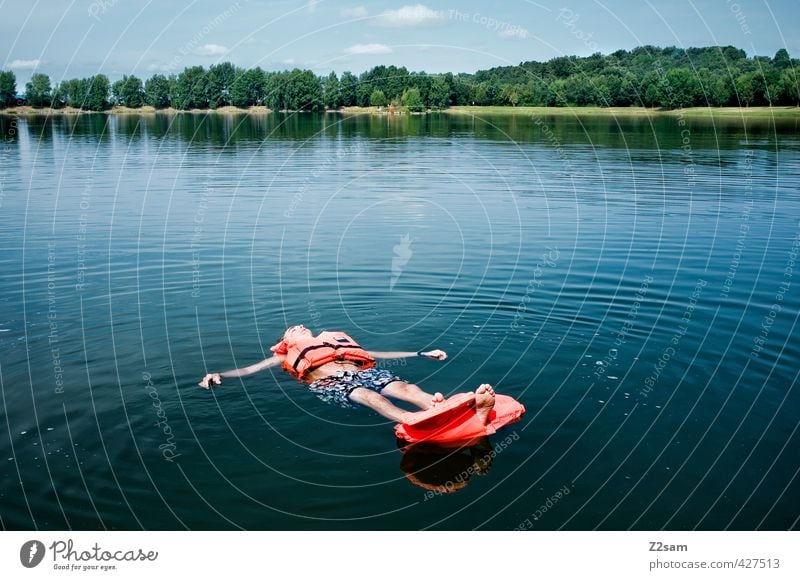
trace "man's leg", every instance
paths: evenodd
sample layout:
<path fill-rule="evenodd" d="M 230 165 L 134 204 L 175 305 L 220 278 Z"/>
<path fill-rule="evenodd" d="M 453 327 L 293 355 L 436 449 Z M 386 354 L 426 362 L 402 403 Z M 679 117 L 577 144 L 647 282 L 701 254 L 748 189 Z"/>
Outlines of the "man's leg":
<path fill-rule="evenodd" d="M 398 407 L 381 394 L 363 387 L 358 387 L 349 393 L 349 399 L 355 402 L 369 407 L 388 419 L 398 422 L 403 422 L 403 415 L 410 413 Z M 476 391 L 476 414 L 483 423 L 488 423 L 488 416 L 495 403 L 495 393 L 490 384 L 482 384 Z M 383 393 L 391 386 L 403 381 L 395 381 L 383 389 Z M 420 390 L 425 396 L 430 396 Z M 417 385 L 408 385 L 414 387 Z"/>
<path fill-rule="evenodd" d="M 444 399 L 441 393 L 437 393 L 433 396 L 421 390 L 417 385 L 407 383 L 403 381 L 394 381 L 382 389 L 381 394 L 416 404 L 423 409 L 427 410 Z M 475 392 L 475 411 L 478 417 L 484 424 L 488 423 L 490 411 L 493 409 L 495 402 L 495 393 L 493 387 L 489 384 L 481 384 Z"/>
<path fill-rule="evenodd" d="M 372 390 L 362 387 L 358 387 L 349 393 L 349 399 L 355 402 L 369 407 L 388 419 L 398 422 L 402 422 L 402 416 L 408 412 L 394 405 L 384 396 Z"/>
<path fill-rule="evenodd" d="M 382 395 L 412 403 L 424 410 L 429 409 L 439 402 L 445 401 L 443 395 L 438 392 L 432 395 L 423 391 L 418 385 L 408 383 L 404 381 L 393 381 L 385 386 L 381 391 Z"/>

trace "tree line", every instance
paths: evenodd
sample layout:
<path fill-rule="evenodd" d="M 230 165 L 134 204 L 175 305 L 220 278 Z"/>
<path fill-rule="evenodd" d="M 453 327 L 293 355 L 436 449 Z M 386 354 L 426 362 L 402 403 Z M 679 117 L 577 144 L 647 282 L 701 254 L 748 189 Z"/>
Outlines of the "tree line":
<path fill-rule="evenodd" d="M 587 57 L 557 57 L 545 62 L 528 61 L 516 66 L 497 67 L 472 74 L 410 72 L 404 67 L 379 65 L 359 75 L 348 72 L 318 76 L 310 70 L 265 71 L 260 68 L 243 69 L 226 62 L 208 67 L 191 66 L 174 75 L 155 74 L 144 82 L 132 74 L 112 83 L 103 73 L 87 78 L 65 80 L 53 86 L 48 75 L 36 72 L 25 86 L 25 102 L 32 107 L 72 107 L 99 112 L 117 105 L 135 108 L 147 105 L 160 109 L 213 109 L 230 105 L 244 108 L 260 104 L 274 110 L 321 110 L 352 106 L 394 106 L 416 111 L 459 105 L 539 106 L 641 106 L 673 109 L 694 106 L 729 106 L 800 105 L 799 60 L 791 58 L 785 49 L 778 50 L 774 57 L 755 56 L 749 59 L 744 51 L 731 46 L 682 49 L 645 46 L 628 51 L 623 49 L 607 55 L 597 53 Z M 12 71 L 0 71 L 0 109 L 17 103 L 15 76 Z"/>

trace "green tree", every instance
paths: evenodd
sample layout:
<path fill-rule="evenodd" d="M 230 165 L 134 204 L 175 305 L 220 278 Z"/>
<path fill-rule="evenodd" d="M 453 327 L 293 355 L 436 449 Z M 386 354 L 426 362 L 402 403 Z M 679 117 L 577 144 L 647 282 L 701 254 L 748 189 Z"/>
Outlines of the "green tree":
<path fill-rule="evenodd" d="M 499 105 L 501 96 L 501 89 L 494 81 L 490 81 L 485 83 L 486 105 Z"/>
<path fill-rule="evenodd" d="M 442 77 L 447 86 L 448 100 L 447 105 L 455 104 L 457 100 L 457 96 L 455 87 L 456 83 L 454 76 L 451 72 L 446 72 Z"/>
<path fill-rule="evenodd" d="M 264 101 L 265 85 L 265 79 L 264 72 L 259 66 L 254 69 L 249 69 L 238 76 L 233 83 L 231 90 L 231 98 L 232 104 L 238 107 L 248 107 L 260 104 Z"/>
<path fill-rule="evenodd" d="M 567 104 L 566 83 L 564 79 L 556 79 L 551 82 L 548 87 L 548 106 L 563 106 Z"/>
<path fill-rule="evenodd" d="M 623 85 L 624 80 L 616 76 L 611 76 L 601 75 L 597 80 L 594 90 L 594 101 L 598 106 L 605 107 L 625 107 L 633 105 L 633 99 L 629 97 L 623 86 L 628 89 L 628 85 Z"/>
<path fill-rule="evenodd" d="M 84 80 L 83 86 L 85 89 L 85 97 L 80 106 L 85 110 L 100 111 L 108 109 L 110 105 L 109 99 L 110 85 L 108 78 L 104 74 L 99 74 Z"/>
<path fill-rule="evenodd" d="M 451 100 L 450 105 L 468 105 L 470 100 L 470 89 L 469 82 L 461 76 L 459 76 L 454 78 L 451 87 Z"/>
<path fill-rule="evenodd" d="M 386 97 L 383 91 L 379 89 L 375 89 L 372 93 L 370 97 L 370 105 L 376 107 L 384 107 L 387 102 Z"/>
<path fill-rule="evenodd" d="M 697 104 L 703 106 L 719 106 L 716 102 L 717 96 L 715 91 L 716 83 L 719 79 L 713 75 L 708 68 L 701 68 L 697 73 L 697 86 L 698 90 L 697 99 Z"/>
<path fill-rule="evenodd" d="M 595 77 L 602 73 L 608 64 L 608 59 L 598 52 L 596 52 L 588 57 L 581 59 L 580 68 L 584 74 L 590 77 Z"/>
<path fill-rule="evenodd" d="M 593 104 L 593 93 L 590 79 L 584 75 L 573 75 L 565 80 L 565 94 L 567 102 L 575 105 L 582 106 Z"/>
<path fill-rule="evenodd" d="M 754 77 L 754 104 L 759 105 L 776 105 L 780 91 L 779 89 L 781 73 L 769 64 L 762 67 Z"/>
<path fill-rule="evenodd" d="M 16 79 L 14 73 L 11 71 L 0 71 L 0 109 L 12 106 L 16 103 Z"/>
<path fill-rule="evenodd" d="M 392 65 L 385 68 L 385 84 L 383 88 L 387 100 L 393 100 L 401 98 L 403 91 L 410 86 L 409 79 L 409 71 L 404 67 L 397 67 Z"/>
<path fill-rule="evenodd" d="M 387 66 L 379 65 L 362 73 L 359 78 L 361 85 L 367 85 L 370 87 L 368 95 L 374 90 L 378 89 L 387 94 L 388 75 Z"/>
<path fill-rule="evenodd" d="M 125 83 L 123 96 L 126 106 L 137 108 L 144 105 L 144 90 L 142 80 L 132 75 L 127 78 L 127 82 Z"/>
<path fill-rule="evenodd" d="M 557 78 L 561 79 L 565 79 L 572 75 L 575 71 L 576 57 L 557 57 L 552 59 L 547 63 L 551 74 Z"/>
<path fill-rule="evenodd" d="M 612 91 L 611 84 L 618 82 L 618 77 L 610 77 L 606 75 L 600 75 L 591 79 L 591 86 L 592 90 L 591 101 L 596 105 L 603 107 L 607 107 L 613 105 L 612 96 Z"/>
<path fill-rule="evenodd" d="M 340 91 L 340 82 L 335 72 L 331 72 L 325 79 L 323 83 L 323 99 L 325 107 L 329 109 L 337 109 L 341 106 L 342 102 Z"/>
<path fill-rule="evenodd" d="M 185 110 L 195 108 L 208 108 L 208 99 L 206 90 L 207 78 L 206 72 L 202 66 L 186 67 L 183 72 L 178 75 L 175 88 L 173 104 L 176 108 Z"/>
<path fill-rule="evenodd" d="M 342 106 L 355 106 L 357 103 L 357 94 L 358 78 L 349 71 L 345 71 L 342 75 L 339 82 L 340 90 L 340 101 Z"/>
<path fill-rule="evenodd" d="M 623 76 L 620 86 L 620 91 L 616 98 L 617 102 L 623 106 L 641 106 L 641 100 L 639 90 L 638 91 L 639 83 L 637 77 L 631 72 L 626 72 Z"/>
<path fill-rule="evenodd" d="M 120 79 L 111 84 L 111 98 L 112 102 L 116 105 L 120 105 L 122 99 L 120 94 L 122 91 L 123 80 Z"/>
<path fill-rule="evenodd" d="M 670 102 L 663 105 L 672 108 L 679 108 L 690 107 L 694 104 L 699 91 L 696 78 L 694 74 L 690 69 L 683 67 L 670 69 L 666 75 L 665 79 L 667 87 L 667 97 Z"/>
<path fill-rule="evenodd" d="M 548 97 L 548 87 L 547 83 L 538 78 L 531 78 L 526 85 L 526 103 L 530 106 L 542 106 L 546 105 Z"/>
<path fill-rule="evenodd" d="M 66 95 L 64 91 L 65 86 L 63 82 L 53 86 L 52 92 L 52 97 L 50 107 L 54 109 L 59 109 L 63 108 L 66 104 Z"/>
<path fill-rule="evenodd" d="M 651 70 L 644 74 L 642 78 L 639 93 L 641 97 L 642 104 L 646 107 L 656 107 L 663 106 L 666 101 L 665 93 L 664 89 L 665 83 L 658 72 Z"/>
<path fill-rule="evenodd" d="M 472 86 L 471 91 L 469 104 L 482 106 L 487 104 L 486 87 L 487 83 L 483 82 Z"/>
<path fill-rule="evenodd" d="M 776 53 L 772 61 L 772 65 L 777 71 L 782 71 L 792 66 L 791 59 L 785 48 L 780 48 Z"/>
<path fill-rule="evenodd" d="M 735 78 L 756 72 L 749 80 L 752 85 L 752 97 L 745 82 L 744 101 L 750 104 L 782 103 L 788 99 L 783 72 L 797 69 L 797 60 L 791 58 L 787 51 L 778 51 L 774 58 L 756 56 L 749 59 L 743 50 L 732 47 L 688 48 L 643 46 L 629 51 L 621 50 L 605 56 L 598 53 L 582 58 L 572 56 L 558 57 L 544 63 L 524 62 L 517 66 L 505 66 L 477 72 L 473 75 L 443 75 L 451 84 L 449 103 L 473 102 L 483 104 L 512 104 L 508 98 L 518 93 L 518 104 L 610 104 L 617 106 L 640 105 L 670 108 L 707 104 L 720 105 L 736 103 Z M 469 85 L 469 93 L 466 98 L 460 93 L 459 82 Z M 554 84 L 559 79 L 566 84 Z"/>
<path fill-rule="evenodd" d="M 595 99 L 598 104 L 602 106 L 627 106 L 631 103 L 620 104 L 625 98 L 622 88 L 624 74 L 619 69 L 613 68 L 607 70 L 605 74 L 598 77 L 595 92 Z"/>
<path fill-rule="evenodd" d="M 403 90 L 407 88 L 415 87 L 419 90 L 421 99 L 422 99 L 423 103 L 428 103 L 430 98 L 430 90 L 432 83 L 432 77 L 424 72 L 416 72 L 409 75 L 407 85 Z M 399 96 L 402 98 L 402 92 Z"/>
<path fill-rule="evenodd" d="M 800 84 L 797 72 L 792 69 L 787 69 L 782 74 L 779 82 L 780 84 L 779 103 L 785 105 L 800 106 Z"/>
<path fill-rule="evenodd" d="M 322 108 L 323 104 L 321 83 L 318 77 L 310 70 L 306 70 L 294 69 L 288 76 L 286 83 L 285 90 L 286 108 L 293 110 L 317 110 Z"/>
<path fill-rule="evenodd" d="M 514 85 L 505 85 L 502 90 L 502 100 L 503 104 L 512 105 L 510 106 L 514 107 L 518 104 L 520 96 L 516 86 Z"/>
<path fill-rule="evenodd" d="M 113 100 L 116 104 L 132 108 L 139 108 L 144 104 L 145 98 L 145 92 L 142 85 L 142 81 L 133 75 L 129 76 L 126 75 L 120 80 L 112 84 L 112 94 Z"/>
<path fill-rule="evenodd" d="M 356 105 L 362 107 L 369 106 L 369 98 L 376 87 L 373 86 L 370 82 L 363 79 L 363 74 L 359 76 L 359 81 L 356 87 Z"/>
<path fill-rule="evenodd" d="M 62 103 L 67 106 L 75 108 L 81 108 L 84 100 L 85 100 L 88 87 L 88 79 L 71 79 L 60 82 L 56 90 L 54 100 L 58 99 Z"/>
<path fill-rule="evenodd" d="M 734 82 L 737 104 L 741 106 L 749 107 L 755 98 L 754 73 L 747 73 L 738 76 Z"/>
<path fill-rule="evenodd" d="M 403 106 L 407 107 L 410 112 L 419 112 L 424 110 L 424 105 L 419 90 L 415 86 L 404 90 L 401 100 Z"/>
<path fill-rule="evenodd" d="M 427 102 L 430 107 L 437 109 L 445 109 L 448 105 L 450 94 L 450 87 L 442 76 L 436 76 L 431 79 Z"/>
<path fill-rule="evenodd" d="M 206 87 L 207 91 L 208 106 L 213 109 L 231 104 L 232 100 L 231 92 L 233 84 L 241 72 L 230 62 L 224 62 L 217 65 L 212 65 L 207 72 L 207 83 Z"/>
<path fill-rule="evenodd" d="M 764 97 L 770 106 L 776 106 L 782 103 L 782 86 L 780 80 L 780 76 L 776 79 L 772 80 L 766 84 L 765 88 Z"/>
<path fill-rule="evenodd" d="M 27 104 L 32 107 L 38 108 L 50 105 L 52 99 L 50 79 L 48 75 L 40 73 L 34 73 L 31 77 L 30 81 L 26 84 L 26 91 L 25 96 Z"/>
<path fill-rule="evenodd" d="M 140 106 L 144 101 L 162 107 L 171 104 L 179 108 L 217 107 L 232 103 L 242 107 L 265 102 L 272 109 L 314 109 L 380 103 L 407 103 L 417 90 L 423 107 L 442 108 L 458 104 L 505 105 L 640 105 L 673 108 L 705 104 L 715 106 L 730 105 L 797 104 L 800 97 L 797 80 L 798 60 L 792 59 L 786 49 L 777 50 L 774 57 L 756 56 L 749 58 L 743 50 L 728 46 L 693 48 L 642 46 L 629 51 L 620 50 L 608 55 L 596 53 L 586 57 L 566 56 L 554 58 L 547 62 L 528 62 L 465 74 L 410 72 L 404 67 L 378 65 L 357 76 L 345 71 L 338 79 L 335 72 L 319 79 L 310 71 L 295 70 L 277 73 L 236 69 L 230 62 L 214 65 L 207 72 L 201 67 L 189 67 L 176 77 L 155 76 L 143 87 L 136 77 L 126 76 L 111 87 L 114 101 L 132 107 Z M 47 93 L 51 93 L 50 106 L 70 105 L 91 108 L 107 106 L 109 97 L 97 99 L 99 76 L 88 79 L 71 79 L 48 91 L 37 76 L 26 88 L 30 102 L 36 106 L 48 105 Z M 13 73 L 0 71 L 0 109 L 14 103 L 16 87 Z"/>
<path fill-rule="evenodd" d="M 156 74 L 145 82 L 144 93 L 145 91 L 145 102 L 149 105 L 158 109 L 166 108 L 170 106 L 170 85 L 169 81 L 164 75 Z"/>
<path fill-rule="evenodd" d="M 732 46 L 727 46 L 722 49 L 723 55 L 726 62 L 726 66 L 729 66 L 738 64 L 738 61 L 746 60 L 747 57 L 745 51 L 741 49 L 738 49 Z"/>
<path fill-rule="evenodd" d="M 290 73 L 286 72 L 265 73 L 265 80 L 264 89 L 265 93 L 264 102 L 269 109 L 274 110 L 282 110 L 287 109 L 286 96 L 286 87 Z"/>

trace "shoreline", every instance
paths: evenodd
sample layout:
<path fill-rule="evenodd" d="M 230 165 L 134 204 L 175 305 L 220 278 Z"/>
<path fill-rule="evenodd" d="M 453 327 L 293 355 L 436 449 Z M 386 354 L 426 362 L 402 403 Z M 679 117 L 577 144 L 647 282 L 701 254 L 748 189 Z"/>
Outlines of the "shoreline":
<path fill-rule="evenodd" d="M 673 117 L 702 118 L 726 118 L 730 119 L 743 118 L 800 118 L 800 107 L 789 106 L 773 107 L 696 107 L 666 110 L 658 108 L 632 107 L 598 107 L 594 106 L 578 107 L 510 107 L 484 106 L 455 106 L 444 110 L 445 113 L 452 114 L 472 115 L 483 114 L 541 116 L 597 116 L 620 117 L 656 117 L 660 116 Z"/>
<path fill-rule="evenodd" d="M 800 118 L 800 107 L 789 106 L 773 107 L 697 107 L 668 110 L 656 108 L 632 107 L 598 107 L 594 106 L 578 107 L 567 107 L 454 106 L 443 110 L 414 113 L 399 109 L 395 110 L 377 107 L 345 107 L 320 111 L 327 114 L 397 116 L 414 116 L 440 113 L 452 115 L 567 116 L 646 117 L 666 116 L 696 118 L 716 118 L 737 119 L 746 118 Z M 216 109 L 196 109 L 182 110 L 173 108 L 157 109 L 151 106 L 132 108 L 117 106 L 105 111 L 90 111 L 69 107 L 59 109 L 19 106 L 0 110 L 0 115 L 21 117 L 36 116 L 75 116 L 87 114 L 128 115 L 155 115 L 160 114 L 171 115 L 182 114 L 261 115 L 276 112 L 284 113 L 307 112 L 305 111 L 274 111 L 264 106 L 254 106 L 247 108 L 227 106 Z"/>
<path fill-rule="evenodd" d="M 157 109 L 151 106 L 145 106 L 138 108 L 132 108 L 121 106 L 116 106 L 104 111 L 93 111 L 70 107 L 55 109 L 47 107 L 43 108 L 35 108 L 25 105 L 26 106 L 11 107 L 4 109 L 0 109 L 0 115 L 13 116 L 75 116 L 87 114 L 132 115 L 141 114 L 145 115 L 156 114 L 165 114 L 169 115 L 186 113 L 195 114 L 264 114 L 274 112 L 264 106 L 254 106 L 247 108 L 241 108 L 230 106 L 220 107 L 216 109 L 189 109 L 185 110 L 172 108 Z"/>

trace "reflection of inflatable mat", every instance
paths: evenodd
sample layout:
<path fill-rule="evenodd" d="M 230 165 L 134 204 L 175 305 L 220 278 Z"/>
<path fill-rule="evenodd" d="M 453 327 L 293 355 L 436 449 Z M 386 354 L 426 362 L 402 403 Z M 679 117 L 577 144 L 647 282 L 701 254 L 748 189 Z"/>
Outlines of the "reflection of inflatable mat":
<path fill-rule="evenodd" d="M 452 396 L 446 401 L 427 411 L 415 413 L 402 423 L 395 426 L 396 436 L 411 443 L 420 442 L 439 443 L 471 440 L 495 433 L 497 429 L 516 421 L 525 413 L 525 407 L 510 396 L 502 395 L 495 395 L 495 404 L 489 415 L 489 421 L 484 425 L 475 413 L 475 393 L 465 393 Z"/>
<path fill-rule="evenodd" d="M 428 491 L 426 498 L 433 494 L 447 494 L 456 492 L 466 487 L 474 475 L 484 476 L 490 471 L 494 455 L 494 451 L 487 437 L 482 437 L 470 445 L 451 443 L 447 445 L 428 443 L 418 443 L 410 444 L 398 439 L 398 444 L 402 454 L 400 467 L 410 482 Z"/>

